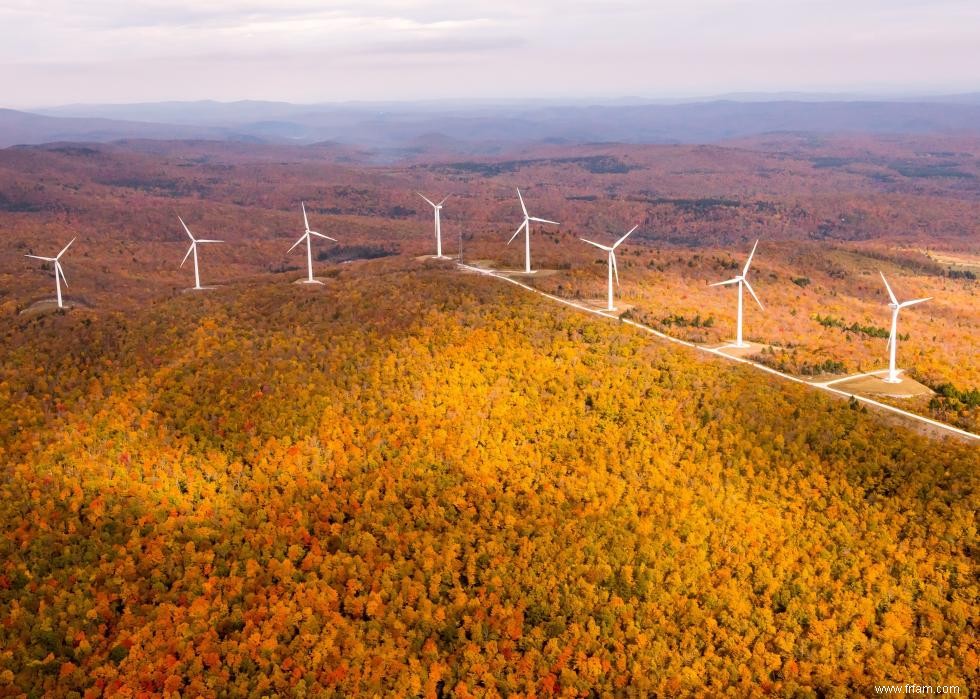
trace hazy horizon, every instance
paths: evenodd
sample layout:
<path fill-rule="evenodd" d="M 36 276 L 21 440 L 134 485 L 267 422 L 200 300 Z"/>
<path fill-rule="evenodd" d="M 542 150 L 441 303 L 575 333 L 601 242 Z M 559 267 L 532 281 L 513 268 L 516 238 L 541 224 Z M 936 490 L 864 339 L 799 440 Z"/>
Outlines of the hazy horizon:
<path fill-rule="evenodd" d="M 252 98 L 230 99 L 215 99 L 211 98 L 132 101 L 90 101 L 5 107 L 21 111 L 45 111 L 76 107 L 118 107 L 164 105 L 190 105 L 201 104 L 232 105 L 242 103 L 287 105 L 291 107 L 329 107 L 333 108 L 354 107 L 394 106 L 445 108 L 464 107 L 509 107 L 521 105 L 534 106 L 604 106 L 660 104 L 675 105 L 720 101 L 768 102 L 772 101 L 831 102 L 867 101 L 898 102 L 923 100 L 927 101 L 980 96 L 980 86 L 974 89 L 952 92 L 936 90 L 926 91 L 809 92 L 792 90 L 756 92 L 740 92 L 682 95 L 663 95 L 577 96 L 573 95 L 544 98 L 502 96 L 490 98 L 412 98 L 385 100 L 381 99 L 298 101 Z"/>
<path fill-rule="evenodd" d="M 550 101 L 681 100 L 742 93 L 828 93 L 894 97 L 970 93 L 980 88 L 980 6 L 966 1 L 807 0 L 803 2 L 697 0 L 687 4 L 636 2 L 471 2 L 464 5 L 432 0 L 315 3 L 295 0 L 286 6 L 264 7 L 253 0 L 222 0 L 203 7 L 190 3 L 126 3 L 110 0 L 82 5 L 57 0 L 40 7 L 26 0 L 11 0 L 0 8 L 0 90 L 5 107 L 35 109 L 74 104 L 124 104 L 169 101 L 281 101 L 300 104 L 546 99 Z"/>

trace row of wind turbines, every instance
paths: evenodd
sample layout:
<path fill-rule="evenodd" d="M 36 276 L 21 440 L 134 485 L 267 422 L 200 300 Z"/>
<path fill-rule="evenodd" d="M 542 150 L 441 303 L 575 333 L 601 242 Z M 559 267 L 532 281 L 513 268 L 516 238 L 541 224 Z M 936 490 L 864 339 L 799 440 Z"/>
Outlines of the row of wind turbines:
<path fill-rule="evenodd" d="M 179 215 L 178 220 L 190 241 L 190 245 L 178 268 L 182 268 L 190 257 L 193 261 L 194 277 L 195 281 L 194 290 L 205 290 L 212 287 L 202 286 L 198 253 L 198 246 L 204 244 L 215 244 L 226 242 L 218 239 L 196 238 Z M 302 282 L 312 284 L 323 284 L 318 280 L 313 277 L 312 255 L 312 237 L 338 242 L 334 238 L 310 229 L 304 201 L 301 205 L 304 221 L 304 232 L 288 250 L 287 255 L 305 240 L 306 244 L 308 277 Z M 58 309 L 64 309 L 62 290 L 62 282 L 67 289 L 67 281 L 60 261 L 62 257 L 75 241 L 77 237 L 71 240 L 55 257 L 47 257 L 30 254 L 24 255 L 27 257 L 53 263 L 54 273 L 56 284 L 56 301 Z"/>
<path fill-rule="evenodd" d="M 751 344 L 743 340 L 743 290 L 747 290 L 763 312 L 764 307 L 748 280 L 748 273 L 759 242 L 756 240 L 740 274 L 730 279 L 709 284 L 710 287 L 737 285 L 737 310 L 736 341 L 728 347 L 747 348 Z M 889 369 L 884 381 L 888 383 L 902 383 L 896 365 L 899 312 L 904 308 L 931 300 L 931 296 L 899 303 L 883 273 L 879 271 L 890 299 L 889 307 L 892 311 L 892 320 L 887 346 L 889 353 Z M 616 311 L 614 296 L 614 277 L 616 287 L 620 287 L 615 251 L 640 226 L 636 225 L 610 246 L 583 238 L 581 240 L 607 253 L 607 311 Z M 558 222 L 529 215 L 527 207 L 519 188 L 517 192 L 524 219 L 509 240 L 508 245 L 523 231 L 525 246 L 525 274 L 532 274 L 530 240 L 531 222 L 559 226 Z M 442 259 L 441 222 L 441 209 L 448 196 L 437 204 L 422 194 L 418 193 L 434 210 L 434 230 L 437 250 L 436 257 Z"/>
<path fill-rule="evenodd" d="M 728 347 L 745 348 L 751 345 L 743 340 L 743 290 L 747 290 L 763 312 L 764 307 L 748 280 L 748 273 L 758 245 L 758 239 L 753 246 L 740 274 L 730 279 L 709 284 L 710 287 L 737 285 L 737 310 L 736 341 Z M 899 312 L 903 309 L 930 300 L 931 296 L 899 303 L 883 273 L 879 271 L 891 302 L 887 305 L 893 310 L 887 347 L 889 354 L 889 370 L 884 382 L 901 383 L 896 363 Z M 607 253 L 607 311 L 615 311 L 614 284 L 619 288 L 620 284 L 615 251 L 639 228 L 637 224 L 611 245 L 606 245 L 584 238 L 579 239 Z M 506 244 L 512 243 L 520 233 L 524 232 L 525 263 L 524 274 L 534 274 L 531 264 L 531 223 L 559 226 L 558 222 L 530 215 L 522 195 L 518 187 L 517 192 L 524 219 Z M 304 201 L 301 205 L 303 215 L 304 231 L 288 250 L 287 255 L 304 242 L 306 242 L 307 278 L 302 282 L 308 284 L 323 284 L 313 276 L 312 241 L 314 237 L 335 242 L 336 239 L 311 229 Z M 194 291 L 210 288 L 201 285 L 198 245 L 223 243 L 218 239 L 196 238 L 179 215 L 178 219 L 191 243 L 178 268 L 182 268 L 189 258 L 193 258 L 195 284 Z M 55 257 L 46 257 L 30 254 L 26 257 L 53 263 L 58 308 L 63 308 L 62 282 L 68 287 L 60 260 L 77 238 L 73 238 Z M 448 196 L 437 203 L 419 192 L 421 198 L 433 208 L 436 259 L 449 259 L 442 254 L 441 211 Z"/>

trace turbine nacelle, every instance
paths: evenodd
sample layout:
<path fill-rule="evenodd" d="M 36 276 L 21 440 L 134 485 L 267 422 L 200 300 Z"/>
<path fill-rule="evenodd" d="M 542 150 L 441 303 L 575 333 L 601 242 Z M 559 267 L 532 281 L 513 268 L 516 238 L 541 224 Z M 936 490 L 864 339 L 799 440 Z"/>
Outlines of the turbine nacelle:
<path fill-rule="evenodd" d="M 604 251 L 608 252 L 612 252 L 614 248 L 609 246 L 603 245 L 599 243 L 580 237 L 579 239 Z"/>
<path fill-rule="evenodd" d="M 55 262 L 59 261 L 60 259 L 70 247 L 77 239 L 77 235 L 54 257 L 47 257 L 30 254 L 25 255 L 25 257 L 42 260 L 44 261 Z"/>
<path fill-rule="evenodd" d="M 436 203 L 431 200 L 424 195 L 419 192 L 416 192 L 419 196 L 435 209 L 437 210 L 441 209 L 444 203 L 451 195 L 448 195 L 441 200 L 440 202 Z"/>
<path fill-rule="evenodd" d="M 322 239 L 338 242 L 337 240 L 331 237 L 312 230 L 306 230 L 287 251 L 287 254 L 300 244 L 312 236 L 315 236 Z"/>
<path fill-rule="evenodd" d="M 888 307 L 897 310 L 924 302 L 932 299 L 934 297 L 928 297 L 910 300 L 905 302 L 899 302 L 893 292 L 882 271 L 878 271 L 884 283 L 890 299 Z"/>
<path fill-rule="evenodd" d="M 331 237 L 310 229 L 306 210 L 305 209 L 305 202 L 301 202 L 301 206 L 304 218 L 304 233 L 287 252 L 291 251 L 294 248 L 302 241 L 310 236 L 315 236 L 323 239 L 330 240 L 334 242 L 338 242 L 337 240 Z"/>
<path fill-rule="evenodd" d="M 199 244 L 218 243 L 223 243 L 223 240 L 209 239 L 196 239 L 180 216 L 177 216 L 191 242 L 191 249 L 193 249 L 195 245 Z"/>
<path fill-rule="evenodd" d="M 742 273 L 731 279 L 711 284 L 708 286 L 721 286 L 735 284 L 744 285 L 761 309 L 765 310 L 763 305 L 757 296 L 747 278 L 747 274 L 759 241 L 757 240 L 754 245 L 746 262 L 743 268 Z"/>

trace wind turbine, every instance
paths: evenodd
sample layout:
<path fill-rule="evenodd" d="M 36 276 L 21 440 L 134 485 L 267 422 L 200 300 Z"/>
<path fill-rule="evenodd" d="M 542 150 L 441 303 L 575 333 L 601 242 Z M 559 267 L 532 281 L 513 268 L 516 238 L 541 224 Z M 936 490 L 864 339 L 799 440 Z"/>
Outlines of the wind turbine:
<path fill-rule="evenodd" d="M 765 310 L 747 279 L 746 276 L 759 241 L 757 240 L 753 247 L 748 259 L 743 269 L 741 274 L 731 279 L 708 285 L 715 286 L 729 285 L 737 283 L 738 287 L 737 337 L 735 347 L 746 347 L 750 344 L 743 342 L 742 324 L 743 316 L 743 286 L 747 289 L 760 307 L 760 309 Z"/>
<path fill-rule="evenodd" d="M 616 262 L 615 249 L 629 237 L 638 227 L 638 225 L 634 227 L 611 246 L 607 246 L 582 238 L 579 239 L 609 253 L 608 254 L 608 305 L 607 310 L 612 311 L 616 310 L 614 306 L 613 291 L 613 276 L 615 273 L 616 285 L 619 286 L 618 268 Z"/>
<path fill-rule="evenodd" d="M 530 221 L 554 225 L 560 225 L 560 223 L 544 219 L 529 216 L 527 209 L 519 189 L 517 190 L 524 216 L 524 221 L 518 228 L 508 242 L 508 246 L 512 242 L 523 229 L 525 233 L 525 273 L 532 274 L 530 251 Z"/>
<path fill-rule="evenodd" d="M 437 251 L 436 257 L 443 260 L 441 237 L 441 209 L 448 196 L 437 204 L 432 201 L 419 192 L 416 193 L 434 208 L 434 223 Z"/>
<path fill-rule="evenodd" d="M 886 279 L 881 271 L 879 271 L 888 293 L 891 301 L 888 305 L 892 310 L 892 315 L 891 328 L 888 340 L 887 348 L 890 350 L 889 369 L 888 377 L 883 380 L 888 383 L 901 383 L 896 366 L 896 356 L 898 336 L 897 333 L 897 326 L 899 311 L 904 308 L 930 300 L 932 297 L 921 298 L 899 303 Z"/>
<path fill-rule="evenodd" d="M 54 263 L 54 272 L 56 283 L 57 304 L 59 309 L 63 308 L 61 285 L 62 280 L 67 288 L 67 281 L 60 263 L 60 259 L 77 238 L 73 238 L 55 257 L 46 257 L 29 254 L 24 256 L 31 258 Z"/>
<path fill-rule="evenodd" d="M 303 283 L 316 284 L 323 284 L 318 280 L 314 279 L 313 275 L 312 266 L 311 236 L 316 236 L 320 238 L 337 242 L 334 238 L 319 233 L 310 229 L 307 215 L 305 208 L 305 202 L 301 202 L 304 220 L 305 232 L 291 247 L 287 253 L 290 252 L 305 239 L 307 250 L 308 274 L 308 279 Z"/>
<path fill-rule="evenodd" d="M 180 265 L 180 269 L 193 252 L 193 256 L 195 279 L 195 290 L 200 290 L 204 288 L 200 283 L 197 249 L 197 245 L 203 243 L 220 243 L 225 242 L 220 240 L 204 239 L 195 239 L 182 219 L 178 215 L 179 220 L 191 241 L 191 244 Z"/>

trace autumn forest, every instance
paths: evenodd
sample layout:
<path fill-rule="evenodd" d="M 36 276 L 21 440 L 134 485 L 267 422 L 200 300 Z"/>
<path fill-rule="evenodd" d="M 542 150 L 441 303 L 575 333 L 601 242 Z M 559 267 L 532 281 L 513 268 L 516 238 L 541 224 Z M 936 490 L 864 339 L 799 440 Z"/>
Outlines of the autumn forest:
<path fill-rule="evenodd" d="M 753 283 L 766 307 L 746 306 L 746 337 L 761 348 L 752 359 L 792 375 L 830 378 L 886 367 L 887 297 L 879 271 L 905 296 L 935 297 L 901 316 L 899 364 L 926 392 L 882 401 L 972 432 L 980 430 L 980 365 L 977 361 L 980 185 L 980 139 L 964 136 L 780 136 L 701 146 L 541 145 L 488 158 L 431 148 L 394 158 L 330 143 L 305 148 L 238 143 L 141 141 L 13 147 L 0 155 L 0 696 L 379 696 L 430 697 L 865 696 L 883 681 L 976 687 L 980 669 L 976 521 L 980 456 L 976 442 L 921 430 L 907 420 L 654 338 L 626 323 L 587 314 L 432 258 L 432 212 L 416 191 L 442 199 L 445 252 L 474 265 L 515 270 L 524 248 L 505 244 L 520 220 L 517 185 L 539 215 L 563 224 L 531 235 L 541 274 L 524 282 L 561 298 L 598 304 L 606 292 L 605 258 L 578 237 L 611 242 L 637 224 L 637 233 L 618 251 L 624 316 L 691 343 L 714 345 L 734 337 L 734 295 L 706 285 L 732 275 L 758 237 Z M 202 251 L 202 271 L 216 288 L 192 293 L 179 214 L 198 235 L 228 241 Z M 287 249 L 302 232 L 301 201 L 313 227 L 339 242 L 316 241 L 313 263 L 323 286 L 303 285 L 305 255 Z M 65 261 L 67 310 L 45 307 L 54 287 L 51 267 L 23 256 L 53 254 L 78 235 Z"/>

